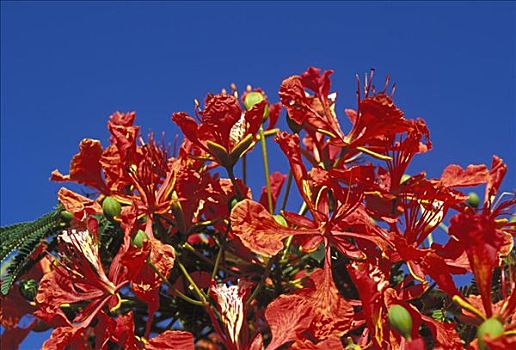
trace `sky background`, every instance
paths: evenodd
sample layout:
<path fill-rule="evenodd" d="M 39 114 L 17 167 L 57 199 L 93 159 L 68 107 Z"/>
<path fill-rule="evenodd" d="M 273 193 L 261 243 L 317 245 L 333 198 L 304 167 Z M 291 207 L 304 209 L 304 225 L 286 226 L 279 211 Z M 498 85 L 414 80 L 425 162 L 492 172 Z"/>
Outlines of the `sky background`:
<path fill-rule="evenodd" d="M 510 166 L 503 190 L 514 190 L 516 183 L 515 95 L 516 5 L 510 2 L 406 3 L 269 2 L 265 3 L 173 3 L 1 2 L 1 225 L 34 219 L 50 210 L 56 203 L 56 193 L 61 185 L 48 182 L 50 172 L 57 168 L 67 174 L 70 159 L 77 151 L 80 140 L 86 137 L 100 139 L 105 146 L 108 138 L 106 120 L 113 111 L 136 111 L 143 133 L 164 131 L 171 141 L 178 130 L 169 118 L 174 111 L 193 112 L 193 98 L 203 99 L 207 92 L 216 92 L 234 82 L 242 91 L 248 83 L 263 88 L 274 102 L 278 101 L 277 91 L 282 80 L 293 74 L 301 74 L 309 65 L 335 70 L 332 91 L 338 92 L 337 112 L 342 117 L 344 108 L 356 108 L 355 75 L 376 68 L 376 82 L 380 86 L 388 73 L 397 84 L 395 101 L 410 119 L 421 115 L 428 123 L 434 148 L 431 152 L 416 159 L 412 171 L 427 170 L 429 176 L 438 176 L 447 164 L 489 163 L 493 154 L 501 156 Z M 272 148 L 272 170 L 286 170 L 285 159 L 278 148 Z M 37 349 L 49 334 L 36 334 L 24 342 L 22 349 Z M 263 182 L 259 152 L 255 152 L 256 158 L 255 196 Z"/>

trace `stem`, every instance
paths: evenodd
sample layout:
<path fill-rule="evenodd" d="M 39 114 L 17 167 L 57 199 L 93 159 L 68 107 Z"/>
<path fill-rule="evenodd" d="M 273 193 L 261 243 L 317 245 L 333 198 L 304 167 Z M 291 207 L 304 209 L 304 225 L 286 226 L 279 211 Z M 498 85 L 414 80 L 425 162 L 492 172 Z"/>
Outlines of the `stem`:
<path fill-rule="evenodd" d="M 269 211 L 271 214 L 274 212 L 272 196 L 270 179 L 268 159 L 266 141 L 265 139 L 263 127 L 261 125 L 259 132 L 260 139 L 264 166 L 265 179 L 266 181 L 267 195 Z"/>
<path fill-rule="evenodd" d="M 249 306 L 251 302 L 256 296 L 262 287 L 266 279 L 269 275 L 271 271 L 271 267 L 274 261 L 275 259 L 276 261 L 276 256 L 269 258 L 269 260 L 265 268 L 265 272 L 262 276 L 262 277 L 260 281 L 255 288 L 252 293 L 249 297 L 246 303 L 246 306 Z"/>
<path fill-rule="evenodd" d="M 240 200 L 242 200 L 244 197 L 240 190 L 235 177 L 233 168 L 231 167 L 227 168 L 226 169 L 226 170 L 230 179 L 232 182 L 234 188 L 239 199 Z"/>
<path fill-rule="evenodd" d="M 293 238 L 293 236 L 289 236 L 286 241 L 285 244 L 284 250 L 283 251 L 282 256 L 280 261 L 283 263 L 286 262 L 287 258 L 287 255 L 291 245 Z"/>
<path fill-rule="evenodd" d="M 485 315 L 471 304 L 462 298 L 458 295 L 453 295 L 452 300 L 464 309 L 465 309 L 473 313 L 483 320 L 487 319 L 486 318 Z"/>
<path fill-rule="evenodd" d="M 195 250 L 195 248 L 188 243 L 186 241 L 183 245 L 183 248 L 187 250 L 205 262 L 211 265 L 214 265 L 214 262 L 207 257 Z M 224 271 L 228 273 L 235 273 L 223 266 L 220 266 L 219 264 L 219 269 Z"/>
<path fill-rule="evenodd" d="M 212 272 L 211 276 L 212 280 L 215 279 L 216 276 L 218 272 L 218 268 L 222 257 L 223 255 L 223 248 L 224 247 L 220 246 L 219 249 Z"/>
<path fill-rule="evenodd" d="M 286 262 L 288 252 L 293 239 L 293 236 L 289 236 L 286 241 L 285 244 L 284 250 L 283 251 L 282 256 L 280 261 L 283 263 Z M 300 215 L 304 215 L 307 209 L 307 205 L 304 201 L 298 213 Z"/>
<path fill-rule="evenodd" d="M 247 185 L 247 154 L 244 154 L 242 158 L 242 177 L 243 183 Z"/>
<path fill-rule="evenodd" d="M 204 304 L 208 304 L 206 298 L 204 294 L 199 288 L 194 281 L 184 266 L 180 261 L 178 261 L 178 265 L 185 277 L 194 289 L 194 290 L 198 296 Z"/>
<path fill-rule="evenodd" d="M 148 263 L 150 266 L 158 275 L 167 286 L 176 294 L 181 298 L 191 304 L 199 306 L 205 306 L 205 303 L 202 302 L 191 298 L 181 292 L 174 287 L 168 280 L 157 268 L 153 263 L 149 261 Z"/>
<path fill-rule="evenodd" d="M 289 195 L 292 182 L 293 178 L 292 171 L 290 170 L 289 169 L 287 182 L 286 189 L 281 207 L 281 211 L 285 210 L 287 203 Z"/>

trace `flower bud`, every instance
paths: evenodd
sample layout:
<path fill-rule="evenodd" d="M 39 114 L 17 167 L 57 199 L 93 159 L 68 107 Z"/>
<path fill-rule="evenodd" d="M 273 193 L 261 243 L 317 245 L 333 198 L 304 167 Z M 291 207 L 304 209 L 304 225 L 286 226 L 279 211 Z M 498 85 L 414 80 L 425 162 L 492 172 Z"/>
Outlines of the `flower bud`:
<path fill-rule="evenodd" d="M 388 319 L 391 326 L 402 336 L 407 339 L 411 339 L 412 325 L 412 319 L 410 314 L 407 309 L 400 305 L 394 305 L 389 308 L 388 313 Z"/>
<path fill-rule="evenodd" d="M 230 211 L 236 206 L 239 201 L 240 200 L 236 197 L 234 197 L 229 201 L 228 205 L 229 203 L 229 211 Z"/>
<path fill-rule="evenodd" d="M 38 288 L 38 284 L 35 280 L 31 279 L 27 280 L 24 280 L 20 282 L 19 289 L 20 293 L 23 297 L 29 301 L 33 301 L 37 294 Z"/>
<path fill-rule="evenodd" d="M 255 91 L 254 91 L 247 93 L 244 97 L 244 105 L 246 109 L 246 110 L 250 110 L 257 104 L 265 100 L 265 98 L 263 94 L 259 92 Z M 265 107 L 264 112 L 264 119 L 266 119 L 269 115 L 269 108 L 268 103 Z"/>
<path fill-rule="evenodd" d="M 246 94 L 244 99 L 244 103 L 246 110 L 250 110 L 253 106 L 261 102 L 265 99 L 263 95 L 259 92 L 255 91 L 253 91 Z"/>
<path fill-rule="evenodd" d="M 484 339 L 487 335 L 490 338 L 495 338 L 500 335 L 504 332 L 504 328 L 502 323 L 498 319 L 494 318 L 491 318 L 486 320 L 481 324 L 477 330 L 477 335 L 479 346 L 481 350 L 487 350 L 490 348 L 484 343 Z"/>
<path fill-rule="evenodd" d="M 70 222 L 73 218 L 73 214 L 70 212 L 66 210 L 62 210 L 59 214 L 60 214 L 60 218 L 65 222 Z"/>
<path fill-rule="evenodd" d="M 118 216 L 121 212 L 121 206 L 119 202 L 113 197 L 106 197 L 103 201 L 102 206 L 103 212 L 106 217 L 111 218 Z"/>
<path fill-rule="evenodd" d="M 145 232 L 139 229 L 132 241 L 132 245 L 137 247 L 140 248 L 143 246 L 143 242 L 148 240 L 149 238 Z"/>
<path fill-rule="evenodd" d="M 274 220 L 279 224 L 284 227 L 288 227 L 288 225 L 284 217 L 283 216 L 278 214 L 279 215 L 273 215 Z"/>
<path fill-rule="evenodd" d="M 477 209 L 480 203 L 480 199 L 477 193 L 473 192 L 470 192 L 468 195 L 468 200 L 467 198 L 466 203 L 470 206 Z"/>
<path fill-rule="evenodd" d="M 411 176 L 408 174 L 403 174 L 400 180 L 400 184 L 402 184 L 408 180 L 408 178 L 409 180 Z"/>

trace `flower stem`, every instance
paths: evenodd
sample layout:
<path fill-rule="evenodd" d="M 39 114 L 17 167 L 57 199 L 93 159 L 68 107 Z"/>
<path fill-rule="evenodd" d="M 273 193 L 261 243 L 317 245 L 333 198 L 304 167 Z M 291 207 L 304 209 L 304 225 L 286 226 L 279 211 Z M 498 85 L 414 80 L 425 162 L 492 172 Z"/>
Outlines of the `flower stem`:
<path fill-rule="evenodd" d="M 259 132 L 263 160 L 265 176 L 267 192 L 268 205 L 269 211 L 272 214 L 274 211 L 273 204 L 271 187 L 269 169 L 267 149 L 265 137 L 263 128 L 261 125 Z"/>
<path fill-rule="evenodd" d="M 240 190 L 240 189 L 237 183 L 236 178 L 234 174 L 234 171 L 232 167 L 227 167 L 229 168 L 226 168 L 227 173 L 232 183 L 235 190 L 237 197 L 238 195 L 239 200 L 242 200 L 244 197 Z"/>
<path fill-rule="evenodd" d="M 204 304 L 208 304 L 206 298 L 204 294 L 197 285 L 184 266 L 180 261 L 178 261 L 178 265 L 183 274 L 190 284 L 194 289 L 194 290 L 198 296 Z"/>
<path fill-rule="evenodd" d="M 284 249 L 283 250 L 282 256 L 280 261 L 283 263 L 286 262 L 287 258 L 287 255 L 291 245 L 293 238 L 293 236 L 289 236 L 286 240 Z M 307 205 L 306 202 L 303 202 L 303 203 L 298 213 L 303 216 L 307 209 Z"/>
<path fill-rule="evenodd" d="M 243 183 L 247 185 L 247 154 L 244 154 L 242 158 L 242 177 Z"/>
<path fill-rule="evenodd" d="M 212 280 L 215 279 L 216 275 L 217 275 L 220 262 L 223 255 L 223 248 L 224 247 L 220 246 L 216 257 L 215 264 L 214 264 L 211 276 Z"/>
<path fill-rule="evenodd" d="M 276 256 L 269 258 L 269 260 L 265 268 L 265 273 L 263 274 L 261 279 L 249 297 L 246 303 L 246 306 L 249 306 L 251 302 L 257 295 L 261 289 L 266 279 L 269 277 L 271 270 L 272 265 L 276 259 Z"/>
<path fill-rule="evenodd" d="M 205 301 L 204 303 L 200 301 L 192 299 L 175 288 L 168 280 L 157 268 L 153 263 L 149 261 L 148 263 L 150 266 L 156 273 L 167 286 L 176 294 L 182 299 L 186 301 L 191 304 L 199 306 L 205 306 Z"/>
<path fill-rule="evenodd" d="M 289 169 L 287 183 L 285 192 L 283 200 L 281 207 L 281 211 L 285 210 L 287 203 L 289 195 L 292 182 L 293 178 L 292 171 L 290 170 Z"/>

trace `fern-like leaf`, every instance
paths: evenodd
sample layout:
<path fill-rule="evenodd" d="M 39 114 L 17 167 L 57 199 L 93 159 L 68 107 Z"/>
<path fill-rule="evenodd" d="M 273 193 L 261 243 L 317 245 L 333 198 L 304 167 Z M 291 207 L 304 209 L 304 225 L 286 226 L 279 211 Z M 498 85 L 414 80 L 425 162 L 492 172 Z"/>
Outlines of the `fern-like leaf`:
<path fill-rule="evenodd" d="M 59 214 L 62 209 L 58 208 L 52 212 L 47 214 L 32 222 L 21 223 L 0 228 L 0 257 L 3 264 L 10 260 L 7 270 L 2 278 L 1 291 L 3 295 L 7 295 L 11 287 L 19 276 L 24 272 L 35 262 L 30 258 L 43 240 L 51 236 L 55 236 L 60 229 L 59 225 L 61 221 Z"/>

